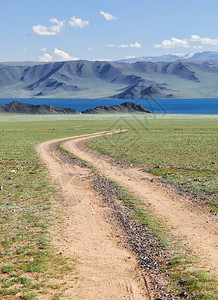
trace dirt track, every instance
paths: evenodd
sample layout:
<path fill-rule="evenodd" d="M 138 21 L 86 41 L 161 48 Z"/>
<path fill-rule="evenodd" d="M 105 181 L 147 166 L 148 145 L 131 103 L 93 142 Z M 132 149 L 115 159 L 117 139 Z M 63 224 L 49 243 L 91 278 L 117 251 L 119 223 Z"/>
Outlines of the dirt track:
<path fill-rule="evenodd" d="M 118 244 L 118 240 L 114 235 L 114 231 L 120 230 L 114 228 L 108 219 L 110 208 L 104 205 L 101 198 L 92 188 L 87 178 L 89 175 L 87 169 L 63 163 L 51 150 L 51 145 L 60 140 L 46 142 L 38 146 L 38 151 L 48 165 L 54 179 L 61 185 L 65 199 L 64 203 L 67 208 L 67 223 L 61 232 L 55 232 L 54 242 L 59 248 L 63 248 L 67 255 L 71 254 L 79 260 L 78 268 L 80 278 L 76 288 L 69 292 L 73 299 L 150 299 L 149 291 L 145 288 L 144 279 L 136 268 L 137 263 L 135 257 L 129 252 Z M 164 219 L 174 234 L 182 238 L 187 245 L 191 247 L 200 258 L 202 266 L 205 265 L 217 275 L 217 229 L 214 217 L 200 211 L 190 206 L 187 200 L 153 181 L 153 176 L 142 172 L 139 168 L 131 167 L 122 168 L 103 156 L 84 147 L 83 143 L 89 139 L 97 137 L 106 133 L 88 135 L 66 139 L 65 148 L 74 154 L 90 163 L 109 178 L 129 188 L 141 199 L 151 204 L 157 215 Z"/>
<path fill-rule="evenodd" d="M 65 255 L 70 256 L 78 261 L 77 265 L 78 275 L 79 279 L 75 287 L 68 290 L 67 295 L 65 299 L 100 299 L 151 299 L 145 283 L 146 279 L 137 268 L 137 261 L 133 254 L 119 245 L 119 240 L 117 236 L 122 235 L 119 228 L 113 227 L 108 218 L 110 214 L 110 209 L 93 189 L 88 179 L 89 175 L 89 171 L 85 168 L 63 162 L 50 150 L 55 141 L 49 141 L 38 146 L 38 151 L 41 156 L 48 166 L 52 175 L 54 181 L 61 186 L 65 201 L 61 204 L 66 208 L 64 212 L 65 221 L 64 225 L 52 232 L 54 246 Z"/>

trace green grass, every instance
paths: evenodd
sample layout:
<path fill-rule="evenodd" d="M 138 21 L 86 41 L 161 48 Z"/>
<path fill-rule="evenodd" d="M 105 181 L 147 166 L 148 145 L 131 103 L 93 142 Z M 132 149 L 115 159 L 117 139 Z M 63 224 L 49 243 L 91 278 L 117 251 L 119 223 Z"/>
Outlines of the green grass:
<path fill-rule="evenodd" d="M 48 177 L 49 173 L 39 158 L 35 150 L 36 145 L 44 141 L 56 138 L 90 133 L 97 130 L 95 129 L 73 127 L 80 125 L 76 121 L 71 119 L 58 120 L 59 117 L 53 121 L 53 116 L 46 121 L 41 118 L 35 121 L 29 116 L 3 116 L 0 120 L 0 131 L 1 135 L 0 146 L 0 184 L 3 184 L 3 190 L 0 191 L 0 229 L 1 233 L 0 242 L 0 299 L 16 299 L 19 294 L 20 299 L 37 299 L 41 293 L 46 293 L 52 296 L 57 294 L 57 288 L 53 289 L 50 284 L 54 281 L 58 287 L 59 294 L 64 294 L 64 291 L 67 287 L 64 277 L 70 274 L 72 282 L 76 280 L 75 261 L 55 254 L 55 252 L 51 245 L 49 231 L 52 225 L 61 221 L 61 217 L 53 207 L 53 203 L 58 200 L 58 196 L 52 185 Z"/>
<path fill-rule="evenodd" d="M 36 145 L 47 140 L 84 134 L 113 129 L 131 129 L 128 133 L 100 138 L 90 142 L 90 146 L 112 156 L 130 163 L 140 163 L 152 172 L 163 171 L 170 172 L 161 174 L 164 177 L 171 177 L 175 182 L 179 182 L 181 175 L 183 181 L 190 180 L 190 185 L 199 185 L 203 192 L 214 193 L 214 177 L 216 170 L 215 165 L 210 163 L 215 162 L 216 129 L 214 124 L 218 119 L 214 116 L 158 116 L 150 115 L 145 117 L 141 115 L 135 116 L 118 115 L 114 116 L 66 116 L 62 115 L 48 116 L 33 116 L 0 114 L 0 184 L 3 184 L 4 189 L 0 191 L 0 229 L 1 233 L 0 244 L 0 299 L 16 299 L 19 294 L 20 299 L 36 299 L 42 294 L 47 294 L 55 299 L 61 299 L 67 286 L 63 276 L 71 274 L 73 282 L 76 277 L 74 261 L 55 254 L 50 242 L 49 230 L 55 222 L 61 222 L 61 215 L 54 209 L 53 204 L 58 196 L 50 181 L 48 171 L 42 163 L 35 150 Z M 152 218 L 143 220 L 161 236 L 158 222 L 154 227 Z M 215 208 L 216 202 L 211 199 L 211 205 Z M 133 217 L 138 218 L 141 214 L 137 212 Z"/>
<path fill-rule="evenodd" d="M 175 117 L 174 115 L 165 117 L 161 116 L 156 119 L 147 119 L 147 126 L 141 121 L 141 125 L 144 124 L 144 129 L 138 126 L 134 129 L 135 123 L 129 131 L 129 132 L 118 135 L 109 136 L 91 140 L 87 144 L 88 146 L 107 155 L 109 155 L 119 160 L 132 164 L 137 164 L 142 165 L 145 171 L 164 178 L 167 182 L 179 185 L 196 194 L 203 197 L 213 195 L 217 193 L 217 158 L 216 154 L 218 146 L 218 141 L 217 116 L 181 116 Z M 212 211 L 217 211 L 217 201 L 209 199 L 206 203 Z"/>
<path fill-rule="evenodd" d="M 44 289 L 45 281 L 56 280 L 61 290 L 63 287 L 63 281 L 59 276 L 64 276 L 63 267 L 69 267 L 74 274 L 75 262 L 71 260 L 65 259 L 56 255 L 50 244 L 49 235 L 49 229 L 55 220 L 55 214 L 52 210 L 52 202 L 56 197 L 51 183 L 46 178 L 48 174 L 43 165 L 30 160 L 29 162 L 13 162 L 7 160 L 0 163 L 0 181 L 4 183 L 4 189 L 1 193 L 0 210 L 1 208 L 1 219 L 0 228 L 1 232 L 0 247 L 0 271 L 3 279 L 1 283 L 0 294 L 0 299 L 12 299 L 13 295 L 20 294 L 22 299 L 36 299 L 36 295 Z M 10 173 L 13 169 L 17 173 Z M 29 291 L 34 291 L 34 293 L 29 293 Z"/>
<path fill-rule="evenodd" d="M 149 238 L 154 235 L 155 239 L 155 245 L 157 238 L 160 251 L 160 253 L 164 254 L 165 259 L 161 261 L 162 267 L 160 271 L 169 278 L 169 290 L 173 291 L 180 298 L 184 298 L 183 295 L 189 299 L 216 299 L 217 295 L 217 281 L 216 277 L 210 274 L 210 272 L 205 269 L 199 269 L 199 259 L 197 256 L 193 256 L 192 249 L 186 246 L 175 236 L 171 234 L 164 221 L 158 218 L 153 210 L 150 206 L 143 202 L 127 189 L 119 184 L 106 178 L 105 176 L 100 174 L 99 170 L 92 166 L 88 165 L 86 161 L 82 161 L 83 165 L 85 163 L 90 168 L 93 175 L 106 187 L 106 186 L 110 188 L 110 196 L 113 200 L 114 196 L 121 201 L 128 207 L 130 214 L 130 218 L 142 225 L 143 229 L 141 234 L 146 234 Z M 60 144 L 60 149 L 68 155 L 72 157 L 72 154 L 64 148 L 64 144 Z"/>

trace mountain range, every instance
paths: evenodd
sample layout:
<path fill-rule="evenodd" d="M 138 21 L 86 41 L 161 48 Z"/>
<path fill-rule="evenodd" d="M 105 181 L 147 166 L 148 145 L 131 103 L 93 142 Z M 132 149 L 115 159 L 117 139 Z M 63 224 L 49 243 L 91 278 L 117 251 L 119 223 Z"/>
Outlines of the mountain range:
<path fill-rule="evenodd" d="M 84 98 L 88 99 L 97 98 L 132 99 L 185 98 L 218 98 L 218 52 L 205 52 L 192 55 L 186 55 L 186 58 L 173 61 L 168 61 L 175 59 L 170 56 L 166 57 L 162 57 L 165 61 L 158 60 L 161 58 L 155 58 L 159 61 L 143 61 L 129 62 L 87 61 L 83 60 L 45 63 L 30 62 L 10 63 L 0 63 L 0 98 L 30 98 L 34 97 L 47 98 Z"/>
<path fill-rule="evenodd" d="M 186 60 L 191 61 L 213 60 L 214 60 L 218 61 L 218 52 L 210 51 L 207 51 L 199 53 L 177 54 L 172 54 L 159 56 L 141 57 L 134 57 L 121 60 L 118 60 L 118 62 L 122 62 L 133 63 L 141 61 L 154 62 L 158 62 L 162 61 L 171 62 Z"/>

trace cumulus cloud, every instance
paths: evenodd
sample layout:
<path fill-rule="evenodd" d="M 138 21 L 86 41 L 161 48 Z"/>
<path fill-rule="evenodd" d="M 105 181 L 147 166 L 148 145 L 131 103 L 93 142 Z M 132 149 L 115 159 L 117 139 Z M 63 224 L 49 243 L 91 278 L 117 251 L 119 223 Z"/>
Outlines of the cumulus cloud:
<path fill-rule="evenodd" d="M 44 53 L 43 56 L 39 56 L 39 60 L 43 62 L 51 62 L 53 60 L 53 56 L 47 53 Z"/>
<path fill-rule="evenodd" d="M 100 14 L 104 16 L 105 20 L 110 21 L 115 20 L 118 18 L 114 16 L 107 12 L 101 11 L 100 10 Z"/>
<path fill-rule="evenodd" d="M 180 39 L 178 39 L 173 37 L 169 40 L 165 40 L 159 44 L 154 45 L 154 48 L 165 48 L 163 49 L 171 48 L 175 48 L 180 47 L 189 48 L 190 46 L 188 42 L 188 41 Z"/>
<path fill-rule="evenodd" d="M 129 56 L 125 57 L 125 59 L 132 59 L 137 57 L 135 56 Z"/>
<path fill-rule="evenodd" d="M 195 49 L 201 49 L 203 48 L 202 45 L 207 45 L 214 46 L 218 45 L 218 39 L 214 39 L 206 37 L 203 38 L 197 35 L 191 35 L 191 37 L 190 38 L 180 39 L 174 38 L 174 37 L 169 40 L 165 40 L 163 41 L 159 44 L 154 45 L 154 48 L 165 48 L 163 49 L 172 48 L 177 48 L 181 47 L 185 48 L 189 48 L 191 47 Z"/>
<path fill-rule="evenodd" d="M 47 51 L 47 48 L 41 48 L 40 51 L 45 52 Z"/>
<path fill-rule="evenodd" d="M 61 21 L 57 19 L 53 18 L 52 17 L 49 21 L 55 25 L 48 27 L 47 27 L 43 25 L 36 25 L 32 27 L 33 32 L 37 35 L 48 36 L 52 36 L 56 35 L 61 32 L 61 31 L 64 27 L 64 21 Z"/>
<path fill-rule="evenodd" d="M 132 48 L 140 48 L 141 46 L 141 44 L 140 44 L 136 42 L 136 43 L 128 45 Z"/>
<path fill-rule="evenodd" d="M 197 50 L 200 50 L 204 48 L 201 46 L 194 46 L 193 48 Z"/>
<path fill-rule="evenodd" d="M 79 58 L 75 57 L 71 57 L 68 53 L 62 50 L 60 50 L 56 48 L 54 50 L 54 58 L 57 58 L 57 60 L 65 61 L 72 60 L 79 60 Z"/>
<path fill-rule="evenodd" d="M 114 45 L 114 47 L 123 48 L 128 48 L 129 46 L 130 45 L 122 44 L 120 45 L 116 45 L 118 46 Z"/>
<path fill-rule="evenodd" d="M 128 48 L 129 46 L 130 45 L 122 44 L 118 45 L 112 44 L 108 44 L 107 47 L 111 47 L 124 48 Z"/>
<path fill-rule="evenodd" d="M 55 18 L 51 18 L 49 21 L 55 25 L 53 25 L 48 27 L 40 24 L 38 25 L 33 26 L 32 29 L 34 34 L 44 36 L 54 36 L 61 32 L 64 28 L 65 22 L 64 20 L 62 21 Z M 86 21 L 79 18 L 77 18 L 74 16 L 72 17 L 71 18 L 69 22 L 68 22 L 71 27 L 78 27 L 82 29 L 83 28 L 87 26 L 89 26 L 89 21 Z"/>
<path fill-rule="evenodd" d="M 140 44 L 136 42 L 137 43 L 123 44 L 118 45 L 114 44 L 109 44 L 106 46 L 110 47 L 125 48 L 130 48 L 128 47 L 133 48 L 140 48 L 141 46 L 141 44 Z"/>
<path fill-rule="evenodd" d="M 78 27 L 82 29 L 83 28 L 89 26 L 89 21 L 86 21 L 79 18 L 77 18 L 74 16 L 72 17 L 71 18 L 69 22 L 70 26 L 74 27 Z"/>
<path fill-rule="evenodd" d="M 75 60 L 79 60 L 79 58 L 75 57 L 71 57 L 68 53 L 62 50 L 55 48 L 52 54 L 46 53 L 43 54 L 43 56 L 39 56 L 39 60 L 43 62 L 60 61 L 66 61 Z M 42 52 L 43 47 L 42 49 L 40 49 Z"/>
<path fill-rule="evenodd" d="M 201 36 L 196 35 L 192 35 L 190 39 L 191 42 L 198 42 L 203 45 L 218 45 L 218 39 L 212 39 L 207 37 L 203 38 L 199 37 Z"/>

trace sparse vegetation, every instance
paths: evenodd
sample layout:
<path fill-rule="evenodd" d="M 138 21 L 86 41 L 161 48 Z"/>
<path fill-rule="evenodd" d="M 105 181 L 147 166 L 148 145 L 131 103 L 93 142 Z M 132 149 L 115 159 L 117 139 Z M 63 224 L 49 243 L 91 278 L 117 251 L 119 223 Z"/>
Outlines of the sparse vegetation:
<path fill-rule="evenodd" d="M 216 277 L 210 274 L 210 272 L 203 268 L 199 269 L 199 260 L 197 256 L 193 256 L 191 249 L 183 244 L 176 236 L 172 235 L 165 222 L 158 218 L 151 207 L 147 205 L 139 199 L 135 197 L 135 195 L 119 184 L 108 179 L 99 173 L 98 169 L 92 166 L 90 166 L 92 173 L 96 179 L 100 181 L 100 186 L 103 185 L 105 189 L 110 189 L 107 191 L 102 191 L 105 195 L 109 194 L 111 198 L 115 197 L 123 202 L 130 211 L 130 218 L 142 225 L 142 235 L 151 236 L 158 240 L 158 245 L 155 249 L 156 255 L 159 247 L 160 254 L 160 258 L 164 252 L 165 259 L 161 261 L 161 272 L 169 278 L 169 289 L 181 298 L 196 299 L 216 299 L 217 293 L 217 281 Z M 60 145 L 61 150 L 66 152 L 66 154 L 72 156 L 70 152 L 65 149 L 63 144 Z M 142 255 L 147 255 L 146 250 L 145 253 L 139 253 L 139 262 Z M 139 251 L 134 248 L 135 240 L 132 246 L 134 250 Z M 145 247 L 149 249 L 149 243 Z M 158 257 L 155 258 L 157 264 Z M 125 220 L 129 218 L 126 215 Z"/>
<path fill-rule="evenodd" d="M 57 254 L 51 245 L 49 231 L 52 225 L 61 221 L 61 215 L 54 207 L 55 200 L 58 196 L 49 180 L 47 169 L 39 159 L 35 150 L 35 146 L 42 141 L 59 137 L 78 135 L 90 131 L 72 129 L 71 121 L 56 122 L 48 121 L 42 122 L 38 121 L 30 123 L 31 117 L 23 122 L 13 122 L 14 116 L 3 116 L 7 122 L 0 121 L 1 140 L 0 143 L 0 184 L 3 184 L 3 190 L 0 191 L 0 229 L 1 233 L 0 244 L 0 271 L 1 275 L 0 290 L 0 299 L 37 299 L 40 294 L 54 295 L 54 299 L 58 299 L 58 294 L 63 294 L 68 285 L 65 281 L 65 276 L 71 274 L 71 280 L 76 282 L 75 261 Z M 16 118 L 25 118 L 24 115 Z"/>
<path fill-rule="evenodd" d="M 128 133 L 99 138 L 89 142 L 90 146 L 102 152 L 124 161 L 142 164 L 147 171 L 163 177 L 170 182 L 181 184 L 208 195 L 215 193 L 215 184 L 214 177 L 216 173 L 216 163 L 215 151 L 216 141 L 215 136 L 217 132 L 215 126 L 216 116 L 198 116 L 193 119 L 189 116 L 176 116 L 162 117 L 146 116 L 146 120 L 140 115 L 137 120 L 134 116 L 29 116 L 0 115 L 0 130 L 1 134 L 0 147 L 0 184 L 3 184 L 3 190 L 0 190 L 0 210 L 1 214 L 0 225 L 1 234 L 0 247 L 0 270 L 1 274 L 0 287 L 0 299 L 7 299 L 36 299 L 41 294 L 47 294 L 56 299 L 61 299 L 67 286 L 64 279 L 65 274 L 71 274 L 76 281 L 75 262 L 64 257 L 57 255 L 51 245 L 49 235 L 50 228 L 54 223 L 60 221 L 60 214 L 52 208 L 56 193 L 49 179 L 47 170 L 39 159 L 34 147 L 41 142 L 57 138 L 91 133 L 105 130 L 130 128 Z M 202 271 L 190 271 L 188 267 L 190 259 L 184 258 L 179 255 L 172 257 L 171 263 L 167 266 L 172 272 L 172 281 L 176 281 L 179 277 L 180 271 L 185 277 L 181 284 L 181 293 L 183 285 L 190 295 L 195 293 L 195 299 L 207 299 L 213 292 L 215 283 L 213 278 Z M 162 233 L 163 226 L 152 217 L 144 216 L 144 211 L 135 203 L 136 199 L 124 193 L 121 198 L 134 211 L 131 217 L 147 224 L 160 239 L 165 247 L 168 243 Z M 209 198 L 210 209 L 214 210 L 217 204 L 214 199 Z"/>
<path fill-rule="evenodd" d="M 157 117 L 157 120 L 147 118 L 147 125 L 143 128 L 136 127 L 137 131 L 132 129 L 128 132 L 121 135 L 110 136 L 92 140 L 87 143 L 89 147 L 122 161 L 132 164 L 140 164 L 145 171 L 161 177 L 167 182 L 181 187 L 197 195 L 202 197 L 209 210 L 217 213 L 217 203 L 214 196 L 217 192 L 217 161 L 216 154 L 218 135 L 217 124 L 216 126 L 217 116 L 177 116 L 169 116 L 165 117 Z M 141 119 L 141 125 L 144 124 Z"/>

